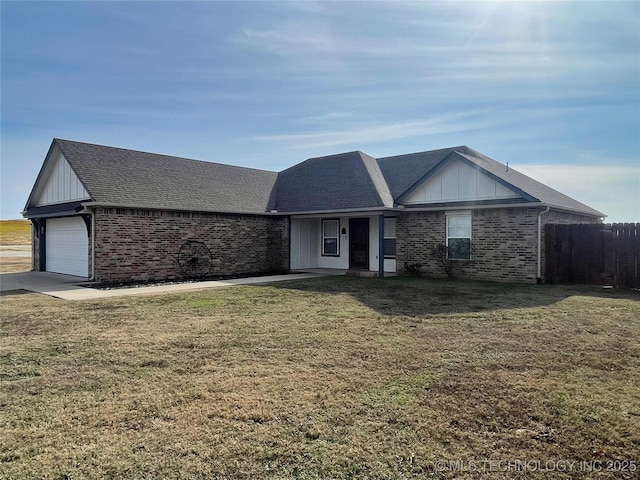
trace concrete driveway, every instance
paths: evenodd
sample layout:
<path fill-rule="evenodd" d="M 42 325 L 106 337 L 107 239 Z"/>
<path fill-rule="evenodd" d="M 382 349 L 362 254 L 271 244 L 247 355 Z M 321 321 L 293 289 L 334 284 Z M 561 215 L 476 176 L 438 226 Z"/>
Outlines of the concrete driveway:
<path fill-rule="evenodd" d="M 156 294 L 205 289 L 239 285 L 267 283 L 289 280 L 294 280 L 317 277 L 317 273 L 303 273 L 244 278 L 215 281 L 208 281 L 140 287 L 122 288 L 107 290 L 100 290 L 83 286 L 87 282 L 86 278 L 46 272 L 24 272 L 20 273 L 0 273 L 0 294 L 11 292 L 27 291 L 39 293 L 67 300 L 81 300 L 98 299 L 147 294 Z"/>

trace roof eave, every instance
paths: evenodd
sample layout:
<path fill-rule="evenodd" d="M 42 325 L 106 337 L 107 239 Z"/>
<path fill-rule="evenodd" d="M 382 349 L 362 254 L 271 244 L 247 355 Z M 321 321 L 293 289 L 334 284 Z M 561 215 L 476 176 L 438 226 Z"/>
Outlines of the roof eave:
<path fill-rule="evenodd" d="M 33 206 L 21 212 L 22 216 L 29 219 L 34 218 L 45 218 L 71 216 L 76 215 L 83 210 L 82 206 L 84 202 L 81 200 L 73 201 L 55 204 L 37 206 Z"/>
<path fill-rule="evenodd" d="M 310 210 L 304 211 L 288 211 L 278 212 L 275 214 L 288 216 L 309 215 L 331 215 L 338 214 L 361 213 L 382 212 L 399 211 L 398 207 L 391 207 L 379 206 L 377 207 L 354 208 L 340 209 Z"/>
<path fill-rule="evenodd" d="M 483 202 L 473 201 L 439 202 L 435 204 L 417 204 L 399 205 L 398 208 L 401 211 L 436 211 L 459 210 L 501 209 L 506 208 L 547 208 L 542 202 L 533 202 L 524 200 L 519 202 L 515 201 L 510 202 L 496 203 L 489 201 Z"/>
<path fill-rule="evenodd" d="M 569 208 L 565 206 L 560 206 L 548 203 L 537 201 L 528 201 L 505 203 L 481 203 L 470 201 L 462 204 L 459 202 L 452 202 L 449 204 L 442 202 L 432 205 L 427 204 L 405 205 L 401 204 L 393 210 L 406 211 L 435 211 L 458 210 L 502 209 L 505 208 L 538 208 L 564 211 L 565 212 L 592 217 L 607 218 L 605 214 L 596 210 L 590 211 Z"/>
<path fill-rule="evenodd" d="M 558 210 L 566 212 L 571 213 L 587 216 L 605 218 L 609 215 L 607 215 L 594 209 L 587 210 L 583 210 L 576 208 L 572 208 L 553 204 L 546 202 L 548 203 L 540 203 L 544 206 L 554 210 Z"/>
<path fill-rule="evenodd" d="M 223 209 L 199 208 L 183 208 L 163 206 L 154 205 L 132 204 L 121 204 L 110 202 L 91 201 L 89 202 L 83 202 L 82 206 L 86 208 L 109 208 L 130 209 L 153 210 L 176 211 L 200 213 L 211 213 L 228 214 L 245 215 L 268 216 L 278 215 L 278 212 L 270 211 L 227 210 Z"/>

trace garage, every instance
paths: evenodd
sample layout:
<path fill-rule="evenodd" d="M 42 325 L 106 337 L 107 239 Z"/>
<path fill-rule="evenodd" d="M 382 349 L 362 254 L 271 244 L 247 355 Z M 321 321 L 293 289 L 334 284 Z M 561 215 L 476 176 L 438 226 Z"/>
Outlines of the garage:
<path fill-rule="evenodd" d="M 88 240 L 87 229 L 84 220 L 80 217 L 67 217 L 65 218 L 52 218 L 47 220 L 46 225 L 46 271 L 84 277 L 88 277 Z"/>

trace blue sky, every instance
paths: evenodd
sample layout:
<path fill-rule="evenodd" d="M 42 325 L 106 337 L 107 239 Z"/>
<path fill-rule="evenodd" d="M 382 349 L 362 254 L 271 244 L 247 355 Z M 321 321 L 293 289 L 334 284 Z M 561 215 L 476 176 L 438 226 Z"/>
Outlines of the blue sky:
<path fill-rule="evenodd" d="M 51 141 L 55 137 L 278 171 L 311 157 L 360 149 L 375 158 L 465 144 L 608 214 L 608 221 L 640 221 L 640 2 L 282 2 L 175 2 L 163 1 L 103 2 L 1 1 L 1 218 L 19 218 Z"/>

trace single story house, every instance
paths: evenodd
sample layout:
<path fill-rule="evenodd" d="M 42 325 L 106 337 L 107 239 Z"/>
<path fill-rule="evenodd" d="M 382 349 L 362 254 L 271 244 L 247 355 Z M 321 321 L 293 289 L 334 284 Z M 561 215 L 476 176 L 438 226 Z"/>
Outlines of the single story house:
<path fill-rule="evenodd" d="M 308 159 L 283 171 L 277 172 L 199 161 L 54 138 L 22 214 L 33 224 L 33 270 L 71 274 L 106 283 L 313 269 L 365 270 L 380 275 L 404 271 L 406 265 L 420 265 L 424 274 L 436 276 L 445 274 L 433 250 L 445 244 L 450 259 L 464 263 L 463 276 L 471 278 L 531 282 L 544 280 L 544 225 L 548 223 L 601 223 L 604 214 L 465 146 L 380 158 L 375 158 L 358 151 Z"/>

